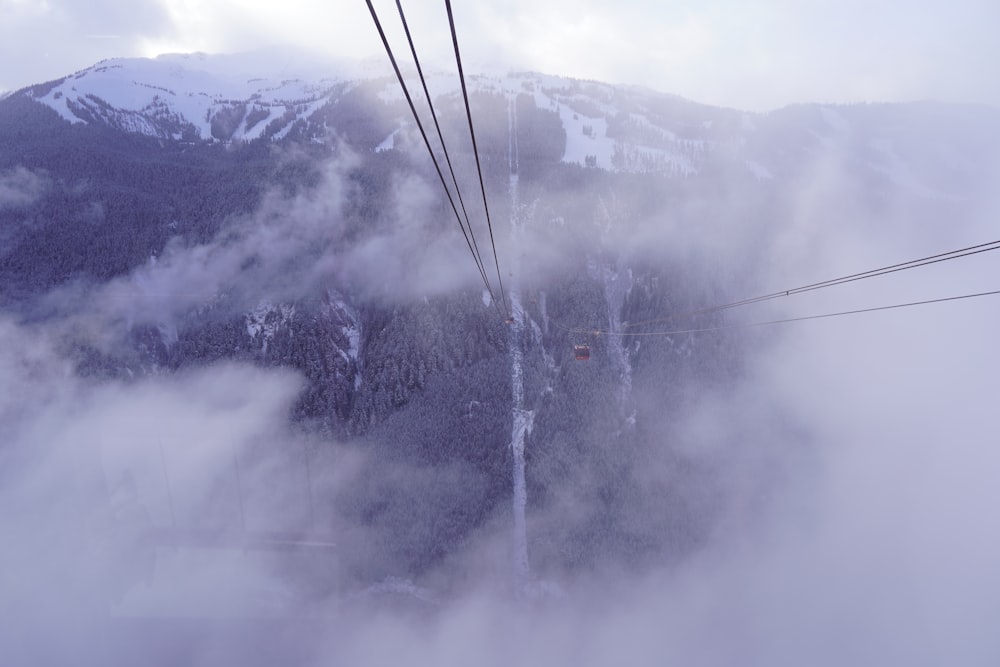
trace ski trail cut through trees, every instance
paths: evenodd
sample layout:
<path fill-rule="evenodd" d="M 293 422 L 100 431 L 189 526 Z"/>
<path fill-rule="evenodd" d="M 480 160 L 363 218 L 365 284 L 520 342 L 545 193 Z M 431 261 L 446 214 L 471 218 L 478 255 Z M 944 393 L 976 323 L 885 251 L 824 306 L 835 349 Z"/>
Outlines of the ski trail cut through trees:
<path fill-rule="evenodd" d="M 523 359 L 522 340 L 524 333 L 524 318 L 519 281 L 519 261 L 520 221 L 518 211 L 518 189 L 516 125 L 516 97 L 511 95 L 508 106 L 510 183 L 509 189 L 511 217 L 512 255 L 512 268 L 513 278 L 510 285 L 510 295 L 513 320 L 510 325 L 510 339 L 513 413 L 511 446 L 513 454 L 513 546 L 514 572 L 518 589 L 523 588 L 528 582 L 530 574 L 527 545 L 526 522 L 527 495 L 525 473 L 525 438 L 532 428 L 533 412 L 524 409 Z"/>

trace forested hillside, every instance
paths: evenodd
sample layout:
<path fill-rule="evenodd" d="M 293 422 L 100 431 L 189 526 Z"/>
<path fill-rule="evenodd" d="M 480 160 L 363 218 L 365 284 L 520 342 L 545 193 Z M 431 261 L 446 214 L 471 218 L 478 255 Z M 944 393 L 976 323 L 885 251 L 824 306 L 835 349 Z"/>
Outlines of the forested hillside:
<path fill-rule="evenodd" d="M 70 99 L 67 79 L 0 99 L 0 305 L 9 323 L 43 336 L 80 386 L 127 389 L 233 364 L 297 378 L 275 434 L 249 436 L 254 448 L 325 461 L 351 451 L 352 473 L 329 483 L 307 479 L 312 530 L 340 536 L 335 567 L 288 573 L 323 591 L 355 592 L 391 577 L 453 587 L 456 563 L 509 533 L 517 448 L 522 446 L 531 578 L 563 582 L 586 572 L 640 571 L 683 562 L 707 543 L 735 508 L 753 507 L 809 448 L 811 429 L 780 403 L 756 405 L 751 431 L 725 428 L 705 411 L 737 394 L 775 340 L 746 324 L 771 316 L 711 310 L 719 304 L 828 277 L 816 273 L 842 238 L 882 238 L 907 226 L 898 249 L 906 257 L 951 220 L 975 218 L 992 187 L 1000 126 L 996 110 L 931 104 L 791 107 L 768 114 L 744 114 L 645 91 L 527 74 L 475 82 L 472 105 L 494 238 L 488 235 L 460 98 L 452 88 L 440 93 L 437 104 L 489 279 L 503 279 L 504 303 L 485 289 L 419 135 L 389 78 L 330 82 L 308 99 L 264 103 L 259 96 L 214 103 L 202 118 L 187 119 L 161 99 L 142 110 L 125 110 L 92 92 Z M 746 484 L 732 485 L 733 465 L 748 461 L 759 474 Z M 168 427 L 149 425 L 168 460 L 175 446 Z M 769 441 L 759 459 L 746 453 L 747 441 Z M 871 257 L 861 252 L 841 263 L 847 272 Z M 574 359 L 574 344 L 589 347 L 589 361 Z M 691 426 L 701 418 L 713 422 L 709 436 Z M 166 521 L 162 506 L 151 522 Z"/>

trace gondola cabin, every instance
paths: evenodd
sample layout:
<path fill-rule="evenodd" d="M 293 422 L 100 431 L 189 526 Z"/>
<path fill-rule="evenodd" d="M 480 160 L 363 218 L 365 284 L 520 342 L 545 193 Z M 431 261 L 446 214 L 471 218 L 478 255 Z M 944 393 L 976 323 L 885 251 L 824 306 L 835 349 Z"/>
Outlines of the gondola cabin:
<path fill-rule="evenodd" d="M 590 359 L 590 345 L 574 345 L 574 354 L 575 360 L 580 361 L 585 361 Z"/>

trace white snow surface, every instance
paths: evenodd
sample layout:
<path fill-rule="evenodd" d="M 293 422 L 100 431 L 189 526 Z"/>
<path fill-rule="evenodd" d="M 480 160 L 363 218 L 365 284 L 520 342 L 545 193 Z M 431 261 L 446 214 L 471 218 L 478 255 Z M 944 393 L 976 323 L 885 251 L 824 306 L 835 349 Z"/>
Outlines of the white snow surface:
<path fill-rule="evenodd" d="M 374 71 L 368 64 L 322 64 L 295 54 L 262 51 L 234 55 L 170 54 L 151 59 L 127 58 L 106 60 L 66 78 L 37 98 L 72 123 L 85 123 L 69 106 L 76 105 L 99 110 L 110 108 L 133 119 L 132 131 L 144 134 L 155 134 L 152 124 L 142 119 L 151 115 L 170 115 L 192 124 L 201 139 L 211 139 L 211 118 L 222 109 L 241 103 L 268 112 L 266 117 L 247 129 L 245 120 L 232 138 L 249 140 L 258 137 L 272 119 L 282 116 L 288 108 L 296 108 L 296 117 L 307 116 L 323 104 L 335 83 L 358 79 Z"/>
<path fill-rule="evenodd" d="M 379 60 L 352 62 L 324 62 L 292 51 L 265 50 L 232 55 L 172 54 L 151 59 L 129 58 L 107 60 L 55 82 L 29 89 L 28 93 L 73 124 L 97 120 L 124 130 L 170 140 L 249 141 L 266 136 L 280 141 L 298 120 L 308 119 L 336 96 L 362 82 L 374 84 L 376 97 L 390 104 L 403 99 L 402 91 L 386 63 Z M 470 97 L 480 93 L 501 95 L 512 101 L 522 94 L 532 97 L 538 109 L 557 114 L 566 136 L 562 162 L 609 171 L 658 173 L 679 177 L 696 176 L 711 153 L 721 150 L 742 162 L 761 183 L 774 178 L 765 158 L 745 148 L 745 137 L 754 133 L 762 117 L 734 113 L 728 123 L 708 119 L 693 122 L 688 100 L 653 92 L 530 72 L 467 74 Z M 439 108 L 442 102 L 461 108 L 461 86 L 456 71 L 429 71 L 426 83 Z M 847 115 L 834 107 L 820 108 L 822 126 L 813 131 L 823 142 L 852 131 Z M 397 134 L 414 126 L 408 113 L 395 118 L 396 127 L 375 147 L 375 151 L 408 150 Z M 403 70 L 415 103 L 424 110 L 423 92 L 414 72 Z M 874 169 L 888 173 L 897 181 L 906 182 L 889 157 Z M 732 134 L 731 125 L 744 139 Z"/>
<path fill-rule="evenodd" d="M 558 111 L 567 135 L 566 148 L 562 161 L 586 166 L 588 155 L 594 160 L 593 166 L 611 170 L 615 144 L 614 140 L 607 137 L 607 121 L 603 118 L 592 118 L 575 113 L 564 105 L 558 104 Z"/>
<path fill-rule="evenodd" d="M 274 304 L 264 299 L 250 313 L 245 314 L 245 324 L 247 333 L 252 339 L 259 336 L 262 352 L 266 353 L 269 342 L 280 327 L 284 325 L 294 316 L 295 310 L 294 305 L 286 304 Z"/>
<path fill-rule="evenodd" d="M 392 150 L 395 148 L 395 141 L 396 135 L 398 131 L 394 131 L 388 135 L 386 139 L 381 142 L 375 149 L 376 152 L 382 152 Z"/>
<path fill-rule="evenodd" d="M 232 55 L 172 54 L 152 58 L 126 58 L 106 60 L 57 82 L 35 98 L 72 123 L 86 123 L 88 117 L 103 118 L 130 132 L 178 140 L 184 138 L 179 128 L 192 129 L 201 140 L 212 140 L 212 119 L 222 112 L 242 104 L 247 111 L 228 141 L 257 140 L 275 120 L 283 124 L 272 136 L 280 140 L 298 119 L 307 118 L 327 103 L 337 84 L 386 77 L 378 98 L 391 103 L 404 96 L 383 62 L 321 63 L 300 54 L 264 50 Z M 469 92 L 491 92 L 511 96 L 523 93 L 533 94 L 538 107 L 558 112 L 567 136 L 566 147 L 562 161 L 606 170 L 696 172 L 698 168 L 684 152 L 619 141 L 608 135 L 608 119 L 618 112 L 612 101 L 613 87 L 532 73 L 468 75 Z M 461 92 L 458 78 L 452 72 L 428 71 L 427 84 L 432 96 L 458 98 Z M 682 146 L 670 130 L 657 126 L 641 115 L 632 114 L 633 119 L 663 136 L 664 140 Z M 422 92 L 415 82 L 415 72 L 404 72 L 416 102 L 422 103 Z M 376 148 L 381 151 L 395 148 L 395 131 Z M 165 136 L 164 125 L 171 127 L 170 136 Z M 591 110 L 589 114 L 574 109 L 585 107 Z M 410 119 L 400 119 L 407 126 Z"/>

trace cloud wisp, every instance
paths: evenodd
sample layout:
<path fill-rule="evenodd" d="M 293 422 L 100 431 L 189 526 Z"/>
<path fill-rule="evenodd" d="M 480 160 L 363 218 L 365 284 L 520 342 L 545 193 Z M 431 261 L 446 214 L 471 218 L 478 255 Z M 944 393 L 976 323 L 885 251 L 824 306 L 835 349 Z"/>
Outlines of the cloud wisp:
<path fill-rule="evenodd" d="M 33 204 L 47 192 L 52 185 L 51 180 L 44 172 L 36 172 L 20 166 L 0 174 L 0 210 L 26 208 Z"/>
<path fill-rule="evenodd" d="M 226 220 L 211 240 L 194 244 L 175 236 L 160 253 L 127 274 L 100 285 L 72 283 L 53 291 L 39 301 L 38 312 L 64 322 L 68 335 L 103 346 L 120 339 L 136 326 L 156 326 L 170 343 L 187 317 L 213 315 L 224 318 L 249 312 L 262 303 L 289 303 L 316 297 L 328 289 L 347 290 L 361 298 L 397 302 L 441 295 L 476 285 L 477 273 L 458 232 L 439 216 L 440 198 L 431 184 L 415 176 L 395 176 L 384 220 L 359 220 L 348 214 L 349 201 L 365 195 L 354 190 L 352 171 L 359 163 L 345 150 L 341 155 L 320 165 L 321 180 L 317 186 L 291 195 L 275 190 L 266 195 L 255 213 Z M 17 202 L 28 196 L 27 186 L 40 187 L 44 182 L 15 171 L 8 181 L 18 183 Z"/>

